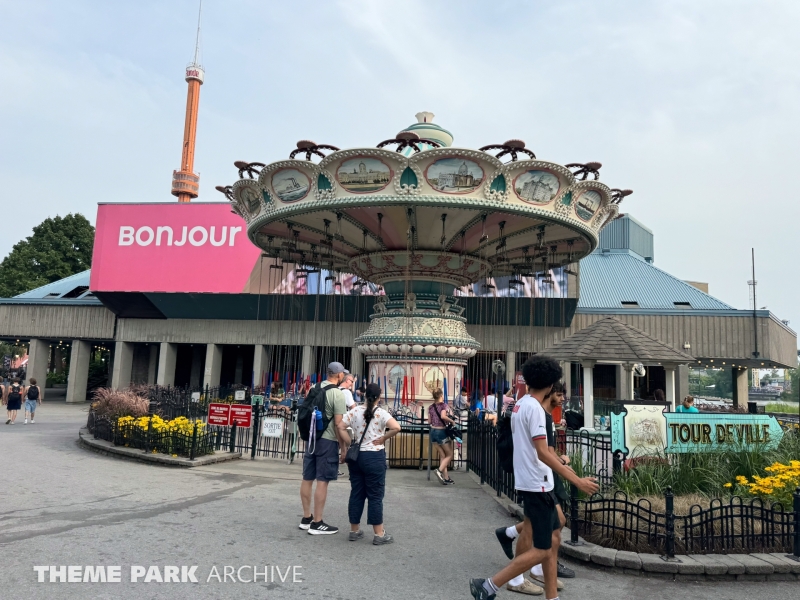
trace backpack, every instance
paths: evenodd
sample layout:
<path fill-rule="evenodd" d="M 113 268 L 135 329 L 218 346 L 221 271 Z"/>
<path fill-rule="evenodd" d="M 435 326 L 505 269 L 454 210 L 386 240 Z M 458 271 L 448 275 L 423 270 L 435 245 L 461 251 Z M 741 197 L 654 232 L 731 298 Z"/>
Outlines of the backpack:
<path fill-rule="evenodd" d="M 511 426 L 511 417 L 508 415 L 504 415 L 497 420 L 497 436 L 496 447 L 499 465 L 504 472 L 513 474 L 514 470 L 513 460 L 514 456 L 514 447 L 513 436 Z"/>
<path fill-rule="evenodd" d="M 21 401 L 22 396 L 21 395 L 21 386 L 18 384 L 13 384 L 10 389 L 8 397 L 8 400 Z"/>
<path fill-rule="evenodd" d="M 308 442 L 310 438 L 310 432 L 314 411 L 319 409 L 323 416 L 323 426 L 321 430 L 317 429 L 315 433 L 315 439 L 320 439 L 327 428 L 331 419 L 326 418 L 326 412 L 325 408 L 326 394 L 328 389 L 336 389 L 333 384 L 323 389 L 321 381 L 310 389 L 304 401 L 298 408 L 297 419 L 300 438 L 304 441 Z"/>
<path fill-rule="evenodd" d="M 27 398 L 30 400 L 38 400 L 39 396 L 39 390 L 38 386 L 34 385 L 29 387 L 27 394 Z"/>

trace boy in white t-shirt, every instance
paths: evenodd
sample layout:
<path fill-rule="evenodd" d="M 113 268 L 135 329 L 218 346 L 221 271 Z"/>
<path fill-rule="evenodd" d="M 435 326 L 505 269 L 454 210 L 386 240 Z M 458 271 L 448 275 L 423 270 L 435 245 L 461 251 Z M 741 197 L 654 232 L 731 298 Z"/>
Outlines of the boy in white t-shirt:
<path fill-rule="evenodd" d="M 553 490 L 554 486 L 553 471 L 590 496 L 599 489 L 594 477 L 580 478 L 555 455 L 548 451 L 545 412 L 539 400 L 549 393 L 552 387 L 562 377 L 562 370 L 557 361 L 544 356 L 537 355 L 528 360 L 522 367 L 522 374 L 526 383 L 528 394 L 519 399 L 513 409 L 511 424 L 514 444 L 514 461 L 515 487 L 522 499 L 524 514 L 523 527 L 517 542 L 515 557 L 510 564 L 489 579 L 471 579 L 470 584 L 471 595 L 477 600 L 493 600 L 499 588 L 537 564 L 542 563 L 544 574 L 546 600 L 558 600 L 556 581 L 557 558 L 553 551 L 560 526 Z"/>

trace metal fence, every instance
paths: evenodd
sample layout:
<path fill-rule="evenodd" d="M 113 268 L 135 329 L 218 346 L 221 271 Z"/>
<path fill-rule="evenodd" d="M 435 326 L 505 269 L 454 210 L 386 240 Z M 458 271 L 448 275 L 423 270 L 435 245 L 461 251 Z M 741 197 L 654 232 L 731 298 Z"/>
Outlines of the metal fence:
<path fill-rule="evenodd" d="M 572 544 L 580 544 L 579 536 L 601 545 L 629 551 L 657 552 L 670 557 L 680 554 L 738 552 L 790 552 L 800 559 L 800 489 L 795 493 L 793 507 L 784 507 L 779 504 L 768 506 L 759 499 L 745 501 L 736 496 L 728 500 L 712 500 L 707 508 L 697 505 L 690 507 L 688 515 L 675 515 L 673 492 L 668 488 L 664 491 L 665 511 L 655 510 L 649 500 L 643 499 L 633 502 L 623 492 L 612 492 L 614 474 L 620 472 L 622 465 L 620 458 L 612 455 L 610 439 L 585 432 L 566 431 L 558 433 L 557 444 L 560 453 L 570 455 L 576 474 L 597 476 L 602 492 L 590 498 L 580 498 L 576 487 L 567 484 L 571 501 L 564 509 L 570 523 Z M 488 485 L 498 493 L 517 501 L 513 473 L 507 473 L 500 466 L 496 447 L 497 430 L 494 425 L 470 416 L 467 429 L 470 442 L 467 454 L 467 467 L 480 477 L 481 483 Z"/>
<path fill-rule="evenodd" d="M 94 412 L 90 411 L 87 423 L 87 429 L 95 438 L 111 442 L 116 446 L 123 446 L 141 450 L 146 453 L 155 452 L 194 459 L 199 456 L 210 454 L 214 452 L 214 436 L 209 432 L 195 426 L 191 434 L 180 431 L 168 430 L 158 430 L 149 426 L 145 428 L 139 427 L 130 422 L 121 424 L 115 419 L 97 416 Z"/>

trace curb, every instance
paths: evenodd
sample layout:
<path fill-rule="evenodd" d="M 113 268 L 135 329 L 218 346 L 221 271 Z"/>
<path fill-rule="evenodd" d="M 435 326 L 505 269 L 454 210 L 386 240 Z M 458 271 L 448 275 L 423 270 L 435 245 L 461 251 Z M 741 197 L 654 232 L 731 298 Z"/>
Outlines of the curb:
<path fill-rule="evenodd" d="M 227 452 L 199 457 L 192 461 L 184 457 L 174 457 L 167 455 L 146 453 L 141 450 L 120 446 L 116 446 L 111 442 L 95 439 L 85 427 L 79 430 L 78 444 L 84 448 L 105 455 L 165 466 L 188 468 L 223 462 L 242 458 L 240 452 L 231 453 Z"/>
<path fill-rule="evenodd" d="M 590 543 L 579 537 L 579 544 L 574 546 L 567 542 L 561 542 L 560 555 L 590 567 L 627 575 L 654 577 L 677 581 L 800 581 L 800 563 L 782 553 L 680 555 L 669 561 L 656 554 L 639 553 L 615 550 Z M 523 520 L 523 508 L 504 495 L 498 497 L 496 491 L 485 484 L 480 487 L 513 517 Z M 562 540 L 567 540 L 571 537 L 569 527 L 562 529 Z M 480 478 L 470 471 L 469 476 L 480 485 Z"/>

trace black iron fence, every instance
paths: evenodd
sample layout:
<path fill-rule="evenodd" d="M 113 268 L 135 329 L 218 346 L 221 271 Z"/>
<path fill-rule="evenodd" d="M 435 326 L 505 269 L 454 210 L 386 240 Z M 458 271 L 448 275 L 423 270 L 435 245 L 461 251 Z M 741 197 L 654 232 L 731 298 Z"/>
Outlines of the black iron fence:
<path fill-rule="evenodd" d="M 193 461 L 196 457 L 214 453 L 214 436 L 204 427 L 199 427 L 194 423 L 188 430 L 160 429 L 152 426 L 152 418 L 146 427 L 141 427 L 132 422 L 120 423 L 118 419 L 113 419 L 96 415 L 94 411 L 90 411 L 87 423 L 87 429 L 95 438 L 111 442 L 116 446 L 123 446 L 141 450 L 148 453 L 154 452 L 189 458 Z"/>
<path fill-rule="evenodd" d="M 579 544 L 579 536 L 603 546 L 630 551 L 656 552 L 672 559 L 677 554 L 735 553 L 754 552 L 786 552 L 800 560 L 800 487 L 794 494 L 793 507 L 785 507 L 778 503 L 768 505 L 758 498 L 745 500 L 735 495 L 725 500 L 712 499 L 707 507 L 696 505 L 689 507 L 688 514 L 676 514 L 673 493 L 669 487 L 664 492 L 665 510 L 654 510 L 650 501 L 644 498 L 632 503 L 624 492 L 617 492 L 610 497 L 597 495 L 585 500 L 578 499 L 577 490 L 572 487 L 569 511 L 572 544 Z"/>
<path fill-rule="evenodd" d="M 741 552 L 789 552 L 800 559 L 800 488 L 795 492 L 793 506 L 769 505 L 757 498 L 746 501 L 736 496 L 726 500 L 711 500 L 708 507 L 697 505 L 690 506 L 685 514 L 675 514 L 673 493 L 668 487 L 664 492 L 664 508 L 656 510 L 647 498 L 632 502 L 624 492 L 613 492 L 613 475 L 620 472 L 623 463 L 611 451 L 610 438 L 583 432 L 566 431 L 558 433 L 557 444 L 560 453 L 571 457 L 571 464 L 579 476 L 596 476 L 602 492 L 590 498 L 580 498 L 576 488 L 568 484 L 570 503 L 563 508 L 570 522 L 572 544 L 579 544 L 579 536 L 597 544 L 623 550 L 661 553 L 669 558 L 679 554 Z M 516 501 L 517 497 L 513 473 L 507 473 L 500 466 L 496 448 L 497 430 L 494 425 L 470 416 L 467 429 L 470 442 L 467 453 L 467 467 L 478 475 L 482 483 Z"/>

